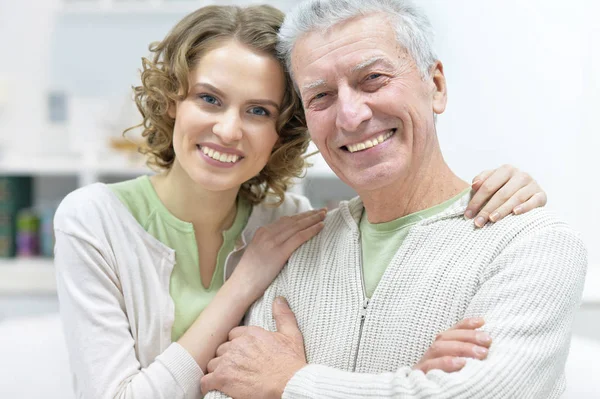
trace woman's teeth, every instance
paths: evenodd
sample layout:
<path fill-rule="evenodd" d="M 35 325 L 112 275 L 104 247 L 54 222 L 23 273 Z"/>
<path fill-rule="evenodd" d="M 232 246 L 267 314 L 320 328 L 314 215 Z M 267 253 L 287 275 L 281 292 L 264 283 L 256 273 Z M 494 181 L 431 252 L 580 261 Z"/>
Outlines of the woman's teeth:
<path fill-rule="evenodd" d="M 374 147 L 382 143 L 391 137 L 395 133 L 396 129 L 391 129 L 388 133 L 382 134 L 377 137 L 373 139 L 367 140 L 361 143 L 353 144 L 347 146 L 348 151 L 352 153 Z"/>
<path fill-rule="evenodd" d="M 240 158 L 241 157 L 237 155 L 221 153 L 215 150 L 205 147 L 200 147 L 201 151 L 206 155 L 215 160 L 225 163 L 233 163 L 237 162 Z"/>

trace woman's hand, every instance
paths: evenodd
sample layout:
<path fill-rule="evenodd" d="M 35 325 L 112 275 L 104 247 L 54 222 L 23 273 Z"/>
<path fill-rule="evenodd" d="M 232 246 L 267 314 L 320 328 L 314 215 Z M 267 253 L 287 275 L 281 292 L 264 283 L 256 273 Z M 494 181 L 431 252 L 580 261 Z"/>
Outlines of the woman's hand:
<path fill-rule="evenodd" d="M 438 334 L 434 342 L 413 369 L 422 371 L 426 373 L 431 370 L 438 369 L 449 373 L 461 370 L 466 363 L 465 358 L 470 358 L 482 360 L 486 358 L 491 344 L 491 338 L 486 332 L 474 330 L 483 326 L 484 322 L 481 318 L 474 318 L 470 319 L 464 319 L 448 330 Z"/>
<path fill-rule="evenodd" d="M 511 213 L 517 215 L 545 205 L 547 201 L 546 194 L 530 175 L 510 165 L 504 165 L 497 169 L 483 172 L 473 179 L 472 187 L 475 192 L 464 215 L 468 219 L 474 218 L 476 227 L 483 227 L 489 221 L 496 222 Z"/>
<path fill-rule="evenodd" d="M 259 228 L 256 232 L 251 242 L 246 249 L 232 277 L 242 278 L 244 286 L 251 289 L 251 295 L 257 298 L 261 295 L 275 278 L 292 254 L 297 248 L 320 232 L 324 225 L 323 223 L 326 213 L 326 209 L 307 211 L 293 216 L 285 216 L 273 223 Z"/>

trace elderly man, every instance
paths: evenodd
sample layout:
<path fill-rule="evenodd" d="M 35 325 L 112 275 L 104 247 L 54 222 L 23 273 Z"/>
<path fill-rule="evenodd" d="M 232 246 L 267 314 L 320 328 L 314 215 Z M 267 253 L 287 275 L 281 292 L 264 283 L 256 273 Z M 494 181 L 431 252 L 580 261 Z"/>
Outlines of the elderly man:
<path fill-rule="evenodd" d="M 218 390 L 233 397 L 340 398 L 543 398 L 558 397 L 566 386 L 563 370 L 569 346 L 572 317 L 582 293 L 586 267 L 586 251 L 578 235 L 544 209 L 508 218 L 479 230 L 461 216 L 470 197 L 468 184 L 455 175 L 444 161 L 436 133 L 435 116 L 445 111 L 447 96 L 443 68 L 432 52 L 429 22 L 406 0 L 314 0 L 301 3 L 288 17 L 281 31 L 281 52 L 286 59 L 303 101 L 312 138 L 333 171 L 360 195 L 328 214 L 323 232 L 296 251 L 277 279 L 250 311 L 247 320 L 251 326 L 232 330 L 229 342 L 220 347 L 202 382 L 203 391 Z M 494 342 L 486 360 L 468 359 L 461 370 L 450 374 L 436 369 L 426 374 L 412 368 L 440 333 L 465 317 L 483 317 Z"/>

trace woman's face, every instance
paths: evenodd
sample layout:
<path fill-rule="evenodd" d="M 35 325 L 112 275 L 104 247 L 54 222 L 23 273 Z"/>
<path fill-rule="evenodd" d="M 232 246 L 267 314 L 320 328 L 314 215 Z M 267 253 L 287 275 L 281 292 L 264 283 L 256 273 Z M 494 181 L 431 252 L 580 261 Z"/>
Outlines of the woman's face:
<path fill-rule="evenodd" d="M 169 115 L 175 119 L 173 142 L 175 153 L 174 169 L 181 169 L 196 183 L 211 191 L 238 189 L 241 184 L 258 174 L 268 162 L 273 147 L 278 139 L 276 124 L 285 92 L 285 77 L 280 63 L 273 57 L 255 52 L 245 46 L 234 41 L 228 41 L 204 55 L 189 76 L 190 89 L 187 97 L 169 110 Z"/>

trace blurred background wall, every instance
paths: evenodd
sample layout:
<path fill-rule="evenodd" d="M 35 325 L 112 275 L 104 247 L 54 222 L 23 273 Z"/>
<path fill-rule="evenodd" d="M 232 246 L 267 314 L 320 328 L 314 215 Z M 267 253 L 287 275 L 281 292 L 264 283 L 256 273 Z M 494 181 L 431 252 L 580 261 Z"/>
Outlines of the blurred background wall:
<path fill-rule="evenodd" d="M 149 172 L 121 137 L 122 130 L 140 120 L 130 99 L 130 86 L 137 83 L 141 57 L 148 55 L 148 43 L 162 38 L 174 23 L 191 10 L 206 4 L 250 4 L 264 1 L 123 0 L 0 0 L 0 183 L 0 190 L 9 186 L 31 191 L 31 200 L 20 214 L 21 228 L 38 230 L 43 244 L 39 255 L 14 257 L 6 251 L 2 257 L 2 238 L 15 233 L 1 229 L 10 212 L 0 202 L 0 326 L 25 317 L 55 314 L 58 308 L 51 255 L 51 215 L 60 200 L 74 188 L 97 181 L 114 182 Z M 463 179 L 470 181 L 479 171 L 510 163 L 532 174 L 549 194 L 548 206 L 580 231 L 589 249 L 589 274 L 582 308 L 575 321 L 575 336 L 600 341 L 600 217 L 597 201 L 600 196 L 598 149 L 600 145 L 600 29 L 596 18 L 599 6 L 595 0 L 575 0 L 568 2 L 556 0 L 416 0 L 430 16 L 436 31 L 436 49 L 444 65 L 449 88 L 449 106 L 438 120 L 438 132 L 447 161 Z M 307 175 L 293 190 L 307 194 L 316 206 L 331 205 L 354 194 L 336 178 L 318 155 Z M 286 11 L 296 2 L 291 0 L 265 1 Z"/>

